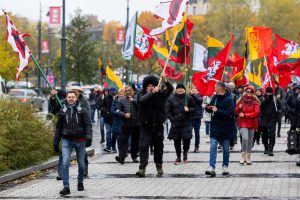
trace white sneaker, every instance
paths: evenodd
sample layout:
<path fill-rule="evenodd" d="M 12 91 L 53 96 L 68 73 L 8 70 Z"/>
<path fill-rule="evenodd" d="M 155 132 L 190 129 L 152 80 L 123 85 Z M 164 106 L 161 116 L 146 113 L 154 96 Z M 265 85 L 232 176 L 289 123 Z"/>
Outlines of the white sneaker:
<path fill-rule="evenodd" d="M 222 175 L 228 175 L 229 173 L 228 168 L 229 167 L 225 166 L 223 167 L 222 168 Z"/>
<path fill-rule="evenodd" d="M 209 175 L 214 177 L 215 175 L 216 177 L 215 169 L 212 169 L 214 168 L 210 166 L 205 172 L 206 175 Z"/>

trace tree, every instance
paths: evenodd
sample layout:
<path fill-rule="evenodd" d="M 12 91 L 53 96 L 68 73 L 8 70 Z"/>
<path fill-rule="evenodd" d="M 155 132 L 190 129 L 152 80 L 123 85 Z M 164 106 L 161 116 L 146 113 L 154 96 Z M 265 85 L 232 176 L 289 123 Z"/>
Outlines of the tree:
<path fill-rule="evenodd" d="M 261 6 L 258 13 L 257 22 L 258 25 L 267 26 L 272 28 L 274 33 L 277 33 L 283 37 L 296 41 L 298 39 L 299 41 L 300 31 L 300 15 L 299 8 L 300 10 L 300 5 L 299 1 L 293 0 L 265 0 L 261 2 Z"/>
<path fill-rule="evenodd" d="M 67 80 L 74 80 L 78 82 L 93 83 L 97 69 L 97 57 L 94 44 L 88 39 L 90 35 L 88 31 L 88 27 L 90 26 L 86 17 L 81 15 L 81 11 L 82 10 L 78 9 L 75 11 L 75 15 L 72 19 L 69 26 L 68 26 L 66 31 L 68 40 L 67 43 Z"/>

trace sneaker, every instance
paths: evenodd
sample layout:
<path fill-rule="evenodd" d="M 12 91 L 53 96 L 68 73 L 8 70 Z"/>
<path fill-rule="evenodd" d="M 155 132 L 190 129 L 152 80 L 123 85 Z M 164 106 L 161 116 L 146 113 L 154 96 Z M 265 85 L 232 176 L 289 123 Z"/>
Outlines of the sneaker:
<path fill-rule="evenodd" d="M 209 176 L 215 177 L 216 176 L 215 169 L 214 169 L 210 166 L 205 172 L 206 175 L 211 175 Z"/>
<path fill-rule="evenodd" d="M 124 164 L 124 160 L 122 159 L 118 156 L 117 157 L 116 155 L 115 160 L 121 164 Z"/>
<path fill-rule="evenodd" d="M 103 149 L 104 151 L 109 153 L 112 152 L 110 148 L 107 147 Z"/>
<path fill-rule="evenodd" d="M 101 140 L 100 143 L 101 144 L 105 143 L 105 140 Z"/>
<path fill-rule="evenodd" d="M 64 187 L 63 190 L 60 191 L 61 196 L 62 195 L 66 195 L 70 194 L 70 190 L 69 187 Z"/>
<path fill-rule="evenodd" d="M 228 175 L 229 173 L 228 168 L 229 167 L 225 166 L 223 167 L 222 168 L 222 175 Z"/>
<path fill-rule="evenodd" d="M 188 163 L 187 153 L 183 153 L 183 161 L 184 163 Z"/>
<path fill-rule="evenodd" d="M 181 159 L 179 158 L 176 159 L 174 164 L 177 165 L 179 165 L 181 163 Z"/>
<path fill-rule="evenodd" d="M 195 147 L 194 152 L 195 153 L 199 153 L 200 151 L 199 152 L 199 147 Z"/>
<path fill-rule="evenodd" d="M 84 189 L 83 183 L 78 183 L 78 191 L 83 191 Z"/>
<path fill-rule="evenodd" d="M 271 156 L 274 156 L 273 152 L 271 151 L 267 153 L 269 154 L 267 155 Z"/>
<path fill-rule="evenodd" d="M 88 173 L 84 173 L 84 178 L 89 178 Z"/>
<path fill-rule="evenodd" d="M 62 177 L 61 176 L 57 176 L 56 179 L 58 181 L 62 180 Z"/>
<path fill-rule="evenodd" d="M 145 177 L 146 168 L 141 168 L 143 169 L 139 169 L 136 173 L 136 176 L 141 178 L 144 177 Z"/>
<path fill-rule="evenodd" d="M 268 154 L 268 150 L 264 150 L 264 154 Z"/>

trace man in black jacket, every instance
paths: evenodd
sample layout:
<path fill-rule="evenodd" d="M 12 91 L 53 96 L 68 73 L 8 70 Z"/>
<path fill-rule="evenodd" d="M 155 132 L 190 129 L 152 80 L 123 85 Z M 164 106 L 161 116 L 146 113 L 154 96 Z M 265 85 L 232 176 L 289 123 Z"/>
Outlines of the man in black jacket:
<path fill-rule="evenodd" d="M 75 91 L 67 91 L 67 99 L 62 108 L 59 114 L 58 120 L 56 126 L 56 133 L 54 139 L 53 146 L 55 151 L 58 152 L 59 150 L 59 143 L 62 138 L 62 150 L 63 160 L 62 164 L 63 168 L 63 184 L 64 188 L 60 192 L 61 195 L 65 195 L 70 194 L 69 183 L 69 166 L 71 153 L 74 147 L 76 153 L 79 171 L 78 180 L 78 191 L 83 191 L 84 189 L 83 183 L 85 167 L 84 159 L 86 151 L 85 152 L 85 147 L 91 145 L 92 137 L 92 127 L 90 117 L 85 109 L 80 106 L 82 105 L 78 102 L 78 98 Z"/>
<path fill-rule="evenodd" d="M 162 167 L 163 161 L 163 149 L 164 131 L 163 122 L 166 120 L 165 105 L 166 100 L 173 91 L 173 87 L 163 76 L 162 79 L 165 85 L 162 89 L 158 84 L 158 80 L 156 76 L 151 75 L 144 78 L 142 87 L 143 87 L 142 91 L 138 94 L 139 116 L 139 120 L 141 124 L 140 135 L 140 163 L 139 170 L 135 173 L 139 177 L 145 177 L 146 166 L 148 165 L 149 153 L 149 147 L 152 140 L 154 147 L 154 161 L 156 165 L 158 175 L 161 176 L 164 174 Z"/>
<path fill-rule="evenodd" d="M 124 164 L 124 162 L 128 149 L 128 139 L 130 135 L 131 137 L 131 146 L 130 151 L 132 159 L 134 163 L 138 163 L 137 156 L 138 151 L 139 147 L 139 142 L 140 128 L 138 122 L 138 111 L 137 100 L 135 96 L 134 95 L 134 91 L 132 87 L 128 85 L 128 86 L 125 87 L 125 97 L 121 98 L 119 101 L 118 108 L 118 112 L 121 117 L 122 115 L 123 121 L 122 126 L 122 130 L 119 137 L 119 156 L 114 157 L 119 163 Z"/>

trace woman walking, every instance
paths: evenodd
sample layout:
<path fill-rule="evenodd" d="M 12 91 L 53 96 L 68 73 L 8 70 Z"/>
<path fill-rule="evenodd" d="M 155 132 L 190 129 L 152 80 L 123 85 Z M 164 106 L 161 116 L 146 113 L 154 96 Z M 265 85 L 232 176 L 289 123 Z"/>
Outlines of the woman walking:
<path fill-rule="evenodd" d="M 254 133 L 254 132 L 258 127 L 258 118 L 260 107 L 260 103 L 258 98 L 254 95 L 255 89 L 253 86 L 248 86 L 247 88 L 246 86 L 246 91 L 243 96 L 238 99 L 235 111 L 238 115 L 238 128 L 240 129 L 240 133 L 242 138 L 242 158 L 240 162 L 243 165 L 245 162 L 247 165 L 251 165 L 251 161 L 250 161 L 252 149 L 252 144 Z"/>

